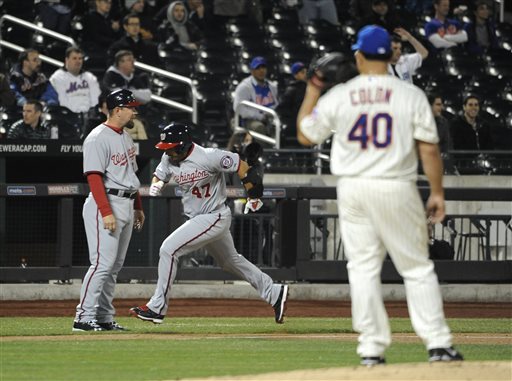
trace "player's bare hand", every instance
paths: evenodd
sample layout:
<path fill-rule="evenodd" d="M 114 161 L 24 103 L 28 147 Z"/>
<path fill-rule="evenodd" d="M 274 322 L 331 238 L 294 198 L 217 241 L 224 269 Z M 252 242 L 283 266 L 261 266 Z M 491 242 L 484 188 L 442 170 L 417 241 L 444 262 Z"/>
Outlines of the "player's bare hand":
<path fill-rule="evenodd" d="M 441 193 L 440 195 L 435 194 L 431 194 L 427 202 L 426 207 L 427 215 L 429 223 L 435 224 L 443 221 L 445 216 L 445 202 L 444 197 Z"/>
<path fill-rule="evenodd" d="M 149 191 L 149 195 L 152 196 L 157 196 L 161 195 L 161 192 L 165 184 L 164 182 L 160 180 L 151 184 Z"/>
<path fill-rule="evenodd" d="M 133 226 L 134 230 L 138 231 L 138 232 L 142 230 L 144 223 L 145 219 L 145 215 L 143 211 L 141 210 L 136 209 L 135 211 L 134 209 L 134 222 Z"/>
<path fill-rule="evenodd" d="M 260 199 L 256 198 L 255 199 L 247 198 L 247 202 L 246 202 L 244 210 L 244 214 L 248 214 L 250 212 L 255 212 L 259 210 L 263 205 L 263 203 Z"/>
<path fill-rule="evenodd" d="M 106 229 L 112 232 L 114 232 L 116 229 L 116 220 L 113 214 L 103 217 L 103 221 L 104 229 Z"/>

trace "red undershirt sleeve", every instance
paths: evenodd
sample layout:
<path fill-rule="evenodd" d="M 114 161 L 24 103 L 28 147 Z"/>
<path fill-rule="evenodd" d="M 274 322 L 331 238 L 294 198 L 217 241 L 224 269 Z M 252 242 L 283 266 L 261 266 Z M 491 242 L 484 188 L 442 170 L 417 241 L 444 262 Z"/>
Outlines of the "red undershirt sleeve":
<path fill-rule="evenodd" d="M 137 194 L 134 200 L 134 209 L 139 210 L 143 210 L 142 205 L 141 197 L 139 192 L 137 192 Z"/>
<path fill-rule="evenodd" d="M 113 214 L 112 210 L 107 197 L 101 174 L 97 173 L 91 173 L 87 175 L 87 179 L 91 192 L 98 207 L 102 216 L 105 217 Z"/>

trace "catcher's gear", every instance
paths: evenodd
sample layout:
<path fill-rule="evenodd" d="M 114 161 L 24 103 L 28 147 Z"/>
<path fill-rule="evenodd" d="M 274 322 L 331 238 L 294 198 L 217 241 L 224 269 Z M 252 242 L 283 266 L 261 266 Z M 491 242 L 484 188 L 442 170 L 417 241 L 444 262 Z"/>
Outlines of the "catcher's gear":
<path fill-rule="evenodd" d="M 173 122 L 167 126 L 164 127 L 160 135 L 160 142 L 154 146 L 158 149 L 165 150 L 169 156 L 172 163 L 177 164 L 186 157 L 193 143 L 191 133 L 191 129 L 189 125 L 184 123 Z"/>
<path fill-rule="evenodd" d="M 260 199 L 256 198 L 257 199 L 248 198 L 247 199 L 244 210 L 244 214 L 248 214 L 250 212 L 255 212 L 259 210 L 263 205 L 263 203 Z"/>
<path fill-rule="evenodd" d="M 344 83 L 358 74 L 352 57 L 345 56 L 341 53 L 333 52 L 325 55 L 319 59 L 312 65 L 308 71 L 308 78 L 311 83 L 322 90 L 327 90 L 340 83 Z"/>
<path fill-rule="evenodd" d="M 250 167 L 242 181 L 243 184 L 251 183 L 253 188 L 246 189 L 247 193 L 250 198 L 258 198 L 262 197 L 263 193 L 263 189 L 262 176 L 258 170 L 259 169 L 255 166 Z"/>
<path fill-rule="evenodd" d="M 119 89 L 114 91 L 107 95 L 106 100 L 107 109 L 112 110 L 116 107 L 135 107 L 141 105 L 141 103 L 135 100 L 133 93 L 129 90 L 125 89 Z"/>
<path fill-rule="evenodd" d="M 149 195 L 152 196 L 157 196 L 161 195 L 161 192 L 165 184 L 163 181 L 160 180 L 156 182 L 151 184 L 149 191 Z"/>

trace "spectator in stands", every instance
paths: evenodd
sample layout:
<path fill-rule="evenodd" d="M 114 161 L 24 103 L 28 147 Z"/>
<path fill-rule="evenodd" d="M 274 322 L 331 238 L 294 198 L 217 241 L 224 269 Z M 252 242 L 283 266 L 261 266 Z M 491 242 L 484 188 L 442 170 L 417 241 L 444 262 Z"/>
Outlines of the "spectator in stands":
<path fill-rule="evenodd" d="M 202 0 L 188 0 L 186 4 L 188 8 L 188 15 L 189 13 L 188 19 L 194 24 L 203 32 L 205 31 L 208 20 L 208 15 L 205 11 L 205 7 Z"/>
<path fill-rule="evenodd" d="M 278 105 L 278 92 L 276 84 L 267 80 L 267 61 L 262 57 L 258 56 L 253 58 L 250 64 L 251 75 L 240 82 L 235 90 L 234 101 L 233 108 L 235 112 L 242 101 L 246 100 L 268 108 L 275 109 Z M 243 120 L 243 125 L 247 128 L 265 134 L 270 135 L 272 131 L 271 115 L 246 106 L 240 106 L 240 115 Z"/>
<path fill-rule="evenodd" d="M 11 89 L 7 75 L 3 73 L 0 73 L 0 107 L 8 109 L 13 106 L 14 106 L 16 102 L 16 98 L 14 93 Z"/>
<path fill-rule="evenodd" d="M 123 19 L 123 27 L 125 31 L 125 36 L 113 43 L 109 49 L 108 54 L 112 59 L 119 50 L 128 50 L 132 52 L 136 60 L 154 66 L 158 66 L 159 62 L 158 54 L 156 45 L 149 41 L 147 41 L 142 38 L 140 26 L 140 17 L 136 14 L 128 14 Z"/>
<path fill-rule="evenodd" d="M 188 19 L 188 12 L 183 2 L 181 1 L 175 1 L 170 4 L 167 10 L 167 18 L 170 25 L 168 32 L 170 36 L 166 41 L 166 45 L 179 45 L 190 50 L 197 50 L 203 37 L 202 33 L 199 28 Z"/>
<path fill-rule="evenodd" d="M 429 14 L 432 8 L 432 0 L 406 0 L 404 5 L 406 10 L 411 13 L 418 16 L 426 14 Z"/>
<path fill-rule="evenodd" d="M 102 81 L 102 91 L 109 92 L 121 88 L 131 90 L 137 101 L 146 104 L 151 100 L 151 94 L 149 78 L 145 73 L 136 73 L 134 64 L 135 60 L 131 51 L 121 50 L 115 54 L 114 64 L 107 69 Z"/>
<path fill-rule="evenodd" d="M 467 40 L 467 34 L 460 23 L 460 22 L 454 19 L 447 18 L 450 8 L 450 0 L 434 0 L 434 4 L 435 14 L 434 18 L 425 24 L 425 34 L 429 41 L 436 49 L 440 49 L 452 47 L 465 43 Z"/>
<path fill-rule="evenodd" d="M 55 71 L 50 78 L 50 82 L 57 92 L 60 106 L 70 110 L 66 114 L 66 122 L 82 135 L 86 128 L 89 113 L 93 107 L 97 105 L 98 98 L 100 94 L 100 87 L 97 78 L 91 73 L 87 71 L 82 71 L 84 56 L 83 51 L 76 47 L 70 47 L 66 50 L 65 57 L 65 66 Z"/>
<path fill-rule="evenodd" d="M 350 0 L 349 9 L 350 13 L 357 25 L 360 25 L 363 19 L 372 13 L 372 6 L 373 0 Z M 388 12 L 392 14 L 395 8 L 395 4 L 394 0 L 388 0 Z"/>
<path fill-rule="evenodd" d="M 323 19 L 331 24 L 335 25 L 339 25 L 336 6 L 334 0 L 302 0 L 303 6 L 299 8 L 298 13 L 299 20 L 301 24 L 307 24 L 311 20 Z"/>
<path fill-rule="evenodd" d="M 296 139 L 296 123 L 297 115 L 302 103 L 306 89 L 307 83 L 307 69 L 304 63 L 300 62 L 295 62 L 291 67 L 291 74 L 293 75 L 294 79 L 286 88 L 281 98 L 276 110 L 281 120 L 283 127 L 282 135 L 292 138 L 290 139 L 284 139 L 282 146 L 287 145 L 287 142 L 297 142 L 292 145 L 299 145 Z"/>
<path fill-rule="evenodd" d="M 44 27 L 55 31 L 59 33 L 67 35 L 70 33 L 71 27 L 72 12 L 75 7 L 75 0 L 41 0 L 35 1 L 36 5 L 39 2 L 38 7 L 39 15 Z"/>
<path fill-rule="evenodd" d="M 50 131 L 47 125 L 43 122 L 41 117 L 42 113 L 42 104 L 36 100 L 27 100 L 23 106 L 23 118 L 20 120 L 15 122 L 10 128 L 7 134 L 7 139 L 50 139 Z"/>
<path fill-rule="evenodd" d="M 109 47 L 121 36 L 119 20 L 115 20 L 110 16 L 110 12 L 112 5 L 112 0 L 95 0 L 94 5 L 94 10 L 91 10 L 84 18 L 84 29 L 82 35 L 84 49 L 88 52 L 99 53 L 106 52 Z"/>
<path fill-rule="evenodd" d="M 471 22 L 464 25 L 464 28 L 468 36 L 467 49 L 468 47 L 469 52 L 476 54 L 481 54 L 491 49 L 495 49 L 499 48 L 499 41 L 496 32 L 496 26 L 491 16 L 490 18 L 490 11 L 489 6 L 486 1 L 478 0 L 475 4 L 475 8 L 473 11 L 473 17 L 471 17 Z"/>
<path fill-rule="evenodd" d="M 153 40 L 156 30 L 155 25 L 152 19 L 153 15 L 151 11 L 151 7 L 146 5 L 145 0 L 124 0 L 125 7 L 126 11 L 125 15 L 131 14 L 139 17 L 140 23 L 140 34 L 142 39 L 147 40 Z"/>
<path fill-rule="evenodd" d="M 372 0 L 372 10 L 369 14 L 362 18 L 361 22 L 359 26 L 361 28 L 367 25 L 377 25 L 381 26 L 387 30 L 391 34 L 399 26 L 399 22 L 396 16 L 395 17 L 395 12 L 391 12 L 389 8 L 389 4 L 388 0 Z"/>
<path fill-rule="evenodd" d="M 248 14 L 247 0 L 213 0 L 213 14 L 216 19 L 216 23 L 222 23 L 230 18 L 243 16 L 247 16 Z"/>
<path fill-rule="evenodd" d="M 26 49 L 19 55 L 18 64 L 12 70 L 10 76 L 10 86 L 15 94 L 17 105 L 22 106 L 26 103 L 27 99 L 34 99 L 49 105 L 54 105 L 58 104 L 58 96 L 54 89 L 44 74 L 40 72 L 41 66 L 41 61 L 38 50 L 33 49 Z"/>
<path fill-rule="evenodd" d="M 388 73 L 408 82 L 413 83 L 412 77 L 417 69 L 421 67 L 422 63 L 428 56 L 428 50 L 415 38 L 407 31 L 402 28 L 396 28 L 394 31 L 395 35 L 392 40 L 391 46 L 393 54 L 388 65 Z M 409 54 L 402 54 L 402 41 L 407 41 L 412 45 L 416 52 Z"/>
<path fill-rule="evenodd" d="M 434 93 L 429 93 L 428 96 L 429 103 L 430 103 L 435 120 L 438 134 L 439 138 L 439 142 L 438 144 L 442 155 L 453 149 L 453 145 L 450 133 L 450 124 L 448 120 L 444 117 L 442 113 L 444 109 L 443 100 L 440 94 Z"/>
<path fill-rule="evenodd" d="M 490 150 L 494 149 L 490 128 L 479 118 L 480 104 L 479 98 L 473 95 L 469 95 L 464 99 L 463 106 L 463 114 L 453 120 L 451 124 L 451 135 L 453 139 L 453 146 L 455 150 Z"/>

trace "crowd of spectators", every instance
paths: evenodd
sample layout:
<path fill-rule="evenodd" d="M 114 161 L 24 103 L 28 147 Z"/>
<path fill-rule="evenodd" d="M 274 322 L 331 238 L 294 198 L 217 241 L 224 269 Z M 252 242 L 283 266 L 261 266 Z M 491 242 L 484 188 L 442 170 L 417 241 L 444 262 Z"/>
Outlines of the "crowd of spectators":
<path fill-rule="evenodd" d="M 47 28 L 69 35 L 73 33 L 72 23 L 78 17 L 83 28 L 78 30 L 79 47 L 66 49 L 64 67 L 57 69 L 48 78 L 41 71 L 40 51 L 30 47 L 21 53 L 16 64 L 9 73 L 0 73 L 1 108 L 23 112 L 23 118 L 5 129 L 3 136 L 9 138 L 30 137 L 51 138 L 41 118 L 44 108 L 64 115 L 73 132 L 59 137 L 84 139 L 94 124 L 102 121 L 101 107 L 106 93 L 118 88 L 131 89 L 137 100 L 143 103 L 134 138 L 141 139 L 149 137 L 144 127 L 145 109 L 151 100 L 152 86 L 149 75 L 135 69 L 134 60 L 158 67 L 165 66 L 159 50 L 162 46 L 171 51 L 187 51 L 193 55 L 228 20 L 239 19 L 243 22 L 264 24 L 271 16 L 273 6 L 295 13 L 302 29 L 317 21 L 343 29 L 345 19 L 339 15 L 351 13 L 349 24 L 353 29 L 352 34 L 366 24 L 380 24 L 393 34 L 393 55 L 389 65 L 389 74 L 415 84 L 415 76 L 424 64 L 444 50 L 458 47 L 471 54 L 480 55 L 503 48 L 492 12 L 491 4 L 484 1 L 427 0 L 351 0 L 346 9 L 340 9 L 340 1 L 328 0 L 277 1 L 217 0 L 206 2 L 199 0 L 178 1 L 160 0 L 69 0 L 51 1 L 39 0 L 36 17 Z M 247 100 L 275 110 L 283 123 L 283 145 L 294 146 L 295 120 L 305 90 L 308 62 L 303 60 L 281 64 L 272 57 L 265 56 L 265 49 L 263 53 L 246 57 L 249 75 L 240 79 L 231 89 L 229 116 L 239 109 L 243 127 L 271 136 L 275 132 L 271 115 L 239 105 L 241 101 Z M 451 150 L 490 150 L 494 148 L 492 131 L 480 114 L 483 100 L 474 95 L 460 96 L 460 115 L 450 115 L 442 107 L 446 95 L 432 90 L 429 95 L 441 138 L 441 150 L 446 153 Z M 89 62 L 104 62 L 102 73 L 84 70 L 84 58 L 89 58 Z M 423 22 L 423 26 L 413 26 L 405 19 L 407 12 Z"/>

